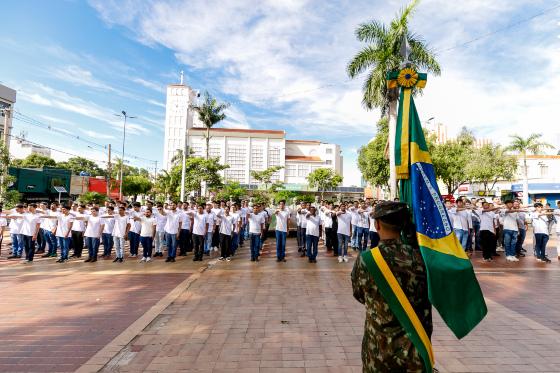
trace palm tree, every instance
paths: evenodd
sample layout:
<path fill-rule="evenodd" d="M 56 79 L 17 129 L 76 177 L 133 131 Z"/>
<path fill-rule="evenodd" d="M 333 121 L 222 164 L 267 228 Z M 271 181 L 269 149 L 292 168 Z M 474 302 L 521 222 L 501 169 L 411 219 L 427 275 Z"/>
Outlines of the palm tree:
<path fill-rule="evenodd" d="M 518 135 L 509 136 L 513 139 L 510 144 L 506 149 L 507 150 L 512 151 L 521 155 L 523 159 L 523 170 L 524 174 L 523 191 L 523 201 L 524 205 L 527 205 L 529 200 L 528 191 L 528 178 L 527 157 L 527 153 L 534 154 L 534 155 L 539 154 L 546 148 L 553 149 L 554 147 L 547 143 L 539 141 L 543 134 L 532 133 L 529 137 L 525 138 Z"/>
<path fill-rule="evenodd" d="M 206 142 L 206 159 L 209 159 L 209 151 L 210 133 L 210 129 L 216 124 L 226 118 L 224 111 L 229 107 L 229 103 L 220 103 L 207 92 L 205 92 L 204 97 L 203 103 L 197 106 L 193 106 L 193 108 L 198 114 L 199 118 L 206 128 L 206 134 L 205 138 Z"/>
<path fill-rule="evenodd" d="M 394 145 L 396 110 L 398 90 L 388 90 L 386 78 L 387 73 L 398 69 L 405 60 L 401 52 L 401 47 L 405 38 L 410 48 L 410 53 L 408 57 L 408 62 L 412 67 L 439 75 L 441 70 L 434 53 L 420 37 L 408 31 L 408 23 L 419 1 L 413 0 L 409 5 L 400 11 L 388 26 L 374 20 L 370 22 L 361 24 L 357 28 L 355 33 L 358 40 L 368 44 L 357 53 L 349 63 L 347 67 L 347 73 L 351 78 L 355 78 L 367 70 L 370 70 L 363 85 L 363 96 L 362 103 L 366 109 L 380 108 L 383 116 L 387 115 L 389 120 L 389 137 L 391 168 L 391 193 L 395 193 L 396 185 L 393 149 Z"/>

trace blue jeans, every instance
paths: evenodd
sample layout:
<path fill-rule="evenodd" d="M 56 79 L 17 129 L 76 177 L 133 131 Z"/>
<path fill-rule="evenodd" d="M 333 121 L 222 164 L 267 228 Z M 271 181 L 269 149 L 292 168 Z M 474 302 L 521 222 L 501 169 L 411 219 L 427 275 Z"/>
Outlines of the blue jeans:
<path fill-rule="evenodd" d="M 11 234 L 12 246 L 12 255 L 15 256 L 21 256 L 23 252 L 24 246 L 23 235 L 19 234 Z"/>
<path fill-rule="evenodd" d="M 57 251 L 57 240 L 56 236 L 51 232 L 53 231 L 45 230 L 44 231 L 44 240 L 46 243 L 48 247 L 48 254 L 56 255 Z"/>
<path fill-rule="evenodd" d="M 518 232 L 514 230 L 508 230 L 504 229 L 504 246 L 506 254 L 506 256 L 515 256 L 516 254 L 516 246 L 518 234 Z"/>
<path fill-rule="evenodd" d="M 380 238 L 378 233 L 374 231 L 369 231 L 370 247 L 372 249 L 378 246 Z"/>
<path fill-rule="evenodd" d="M 88 249 L 88 254 L 89 258 L 94 259 L 96 259 L 98 255 L 98 251 L 100 243 L 100 239 L 99 238 L 91 237 L 85 237 L 85 243 Z"/>
<path fill-rule="evenodd" d="M 204 249 L 204 253 L 208 255 L 210 254 L 212 247 L 213 232 L 207 232 L 206 237 L 205 235 Z"/>
<path fill-rule="evenodd" d="M 116 258 L 124 259 L 124 251 L 125 241 L 124 237 L 121 237 L 113 236 L 114 244 L 115 242 Z"/>
<path fill-rule="evenodd" d="M 151 257 L 152 255 L 153 242 L 153 238 L 149 236 L 143 237 L 145 236 L 141 236 L 140 238 L 140 242 L 142 246 L 143 250 L 143 257 L 146 258 Z"/>
<path fill-rule="evenodd" d="M 139 246 L 140 242 L 140 236 L 138 233 L 130 232 L 128 234 L 130 253 L 132 255 L 137 255 L 138 253 Z"/>
<path fill-rule="evenodd" d="M 468 233 L 469 233 L 468 230 L 458 229 L 454 229 L 454 231 L 463 249 L 465 250 L 467 249 Z"/>
<path fill-rule="evenodd" d="M 352 228 L 352 233 L 350 246 L 354 248 L 358 248 L 358 227 L 355 225 L 353 225 Z"/>
<path fill-rule="evenodd" d="M 175 258 L 176 254 L 177 244 L 177 235 L 175 234 L 171 234 L 166 232 L 165 235 L 167 244 L 168 252 L 168 257 L 171 258 Z"/>
<path fill-rule="evenodd" d="M 367 244 L 369 233 L 369 228 L 361 227 L 357 227 L 357 239 L 358 245 L 357 245 L 360 252 L 361 252 L 367 249 Z"/>
<path fill-rule="evenodd" d="M 549 236 L 545 234 L 535 234 L 535 249 L 537 258 L 542 259 L 546 258 L 546 245 L 549 239 Z"/>
<path fill-rule="evenodd" d="M 239 241 L 240 237 L 239 233 L 233 232 L 232 233 L 232 238 L 231 251 L 232 255 L 235 254 L 236 251 L 239 245 Z"/>
<path fill-rule="evenodd" d="M 111 254 L 112 250 L 114 244 L 113 237 L 110 233 L 103 233 L 102 236 L 102 240 L 104 248 L 104 250 L 103 255 L 108 256 L 112 255 Z"/>
<path fill-rule="evenodd" d="M 348 245 L 350 240 L 350 236 L 343 234 L 338 233 L 337 235 L 339 244 L 338 247 L 338 252 L 339 256 L 347 256 L 348 249 Z"/>
<path fill-rule="evenodd" d="M 67 260 L 68 258 L 69 249 L 70 245 L 70 237 L 57 237 L 58 241 L 58 244 L 61 249 L 61 259 Z"/>
<path fill-rule="evenodd" d="M 524 229 L 519 229 L 518 238 L 517 237 L 516 248 L 516 254 L 520 254 L 523 247 L 523 244 L 526 237 L 526 230 Z"/>
<path fill-rule="evenodd" d="M 318 247 L 319 237 L 311 235 L 307 235 L 306 238 L 307 253 L 307 257 L 311 260 L 317 259 L 316 258 L 318 251 Z"/>
<path fill-rule="evenodd" d="M 285 258 L 285 254 L 286 242 L 287 232 L 280 231 L 276 230 L 275 232 L 276 236 L 276 245 L 277 259 L 281 260 Z"/>
<path fill-rule="evenodd" d="M 40 228 L 38 233 L 37 238 L 38 243 L 37 243 L 39 252 L 40 251 L 45 251 L 46 245 L 45 237 L 45 233 L 48 231 L 43 228 Z"/>
<path fill-rule="evenodd" d="M 261 241 L 261 235 L 259 234 L 250 233 L 250 239 L 251 259 L 253 260 L 257 259 L 259 256 L 260 247 Z"/>

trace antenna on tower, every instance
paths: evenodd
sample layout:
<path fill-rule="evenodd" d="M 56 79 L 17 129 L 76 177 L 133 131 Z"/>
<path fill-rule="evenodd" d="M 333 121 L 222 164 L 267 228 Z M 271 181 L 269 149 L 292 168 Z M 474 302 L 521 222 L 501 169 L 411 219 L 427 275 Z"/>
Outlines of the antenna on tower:
<path fill-rule="evenodd" d="M 182 69 L 180 72 L 180 84 L 183 85 L 184 77 L 184 73 Z"/>

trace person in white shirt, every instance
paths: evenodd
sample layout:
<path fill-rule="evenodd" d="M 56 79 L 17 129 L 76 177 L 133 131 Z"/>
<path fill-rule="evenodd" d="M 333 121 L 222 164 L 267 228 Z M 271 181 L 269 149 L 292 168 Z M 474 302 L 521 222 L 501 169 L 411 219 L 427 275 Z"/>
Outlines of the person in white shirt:
<path fill-rule="evenodd" d="M 316 263 L 316 259 L 318 252 L 318 245 L 319 239 L 321 235 L 322 222 L 320 217 L 317 213 L 316 207 L 311 206 L 308 213 L 306 214 L 305 219 L 307 220 L 306 231 L 306 239 L 307 253 L 308 259 L 310 263 Z"/>
<path fill-rule="evenodd" d="M 116 253 L 116 257 L 112 262 L 118 262 L 122 263 L 124 260 L 124 249 L 125 241 L 128 240 L 128 232 L 130 228 L 129 216 L 125 213 L 125 207 L 121 205 L 118 210 L 118 214 L 114 215 L 106 215 L 102 218 L 110 219 L 114 219 L 114 225 L 112 234 L 115 246 Z"/>
<path fill-rule="evenodd" d="M 358 230 L 360 217 L 358 213 L 359 207 L 359 203 L 358 201 L 354 201 L 354 205 L 347 208 L 347 212 L 351 215 L 352 232 L 351 233 L 351 240 L 350 244 L 351 248 L 355 251 L 359 248 L 358 241 Z"/>
<path fill-rule="evenodd" d="M 286 261 L 285 257 L 286 249 L 286 240 L 289 227 L 289 221 L 290 213 L 289 209 L 285 205 L 285 200 L 280 200 L 278 209 L 274 213 L 276 217 L 276 226 L 275 230 L 276 240 L 276 246 L 277 262 Z"/>
<path fill-rule="evenodd" d="M 550 259 L 546 255 L 546 245 L 549 239 L 548 218 L 553 213 L 549 210 L 543 210 L 543 203 L 534 203 L 535 211 L 531 215 L 535 238 L 535 244 L 536 260 L 541 262 L 550 263 Z"/>
<path fill-rule="evenodd" d="M 26 256 L 26 262 L 29 263 L 33 262 L 35 250 L 35 243 L 40 227 L 40 216 L 36 212 L 37 205 L 33 203 L 28 205 L 27 211 L 25 211 L 21 214 L 12 215 L 8 215 L 8 218 L 18 218 L 21 216 L 22 220 L 21 233 L 23 240 Z"/>
<path fill-rule="evenodd" d="M 179 239 L 179 256 L 186 256 L 188 251 L 192 251 L 192 237 L 191 228 L 192 224 L 190 216 L 188 213 L 190 211 L 188 202 L 185 202 L 181 205 L 183 206 L 181 218 L 181 227 Z"/>
<path fill-rule="evenodd" d="M 346 204 L 341 202 L 340 209 L 337 213 L 337 219 L 338 223 L 337 234 L 339 244 L 338 247 L 338 262 L 348 262 L 347 254 L 352 230 L 352 217 L 350 213 L 346 210 Z"/>
<path fill-rule="evenodd" d="M 358 224 L 357 233 L 357 247 L 360 252 L 364 252 L 367 248 L 367 244 L 369 236 L 369 229 L 370 225 L 369 218 L 369 212 L 365 203 L 363 201 L 359 207 L 357 211 L 358 219 L 357 226 Z"/>
<path fill-rule="evenodd" d="M 41 224 L 43 231 L 43 235 L 44 241 L 48 247 L 48 251 L 42 257 L 57 257 L 57 239 L 55 234 L 57 223 L 56 219 L 42 219 Z M 43 213 L 49 216 L 54 216 L 58 215 L 58 204 L 55 202 L 50 205 L 50 209 Z"/>
<path fill-rule="evenodd" d="M 203 261 L 204 242 L 211 225 L 208 220 L 208 215 L 205 213 L 203 205 L 197 205 L 197 212 L 188 212 L 191 217 L 192 225 L 192 235 L 194 256 L 193 261 Z"/>
<path fill-rule="evenodd" d="M 71 234 L 71 243 L 74 250 L 72 257 L 81 258 L 84 245 L 84 240 L 85 222 L 82 220 L 74 219 Z M 86 216 L 85 211 L 85 205 L 80 205 L 73 209 L 71 213 L 75 218 L 82 217 Z"/>
<path fill-rule="evenodd" d="M 265 217 L 261 213 L 260 204 L 255 204 L 253 207 L 253 212 L 248 214 L 249 229 L 251 254 L 251 261 L 258 262 L 260 253 L 261 244 L 260 244 L 264 230 L 265 221 Z"/>
<path fill-rule="evenodd" d="M 141 223 L 133 218 L 144 216 L 141 211 L 141 204 L 138 202 L 134 202 L 132 211 L 129 211 L 130 227 L 128 234 L 129 245 L 130 257 L 137 257 L 140 243 L 140 237 Z"/>
<path fill-rule="evenodd" d="M 161 203 L 157 203 L 156 211 L 153 211 L 153 214 L 156 220 L 156 233 L 154 241 L 155 250 L 154 257 L 163 257 L 163 247 L 165 243 L 165 225 L 167 221 L 167 217 L 163 213 L 163 206 Z"/>
<path fill-rule="evenodd" d="M 370 224 L 369 229 L 370 249 L 377 247 L 379 243 L 380 237 L 375 226 L 375 218 L 373 217 L 374 209 L 372 208 L 370 212 L 369 213 L 369 222 Z M 374 205 L 373 207 L 375 207 L 375 203 Z"/>
<path fill-rule="evenodd" d="M 0 204 L 0 255 L 1 253 L 3 239 L 3 235 L 5 230 L 7 226 L 7 219 L 1 216 L 2 215 L 3 207 L 1 203 Z"/>
<path fill-rule="evenodd" d="M 242 229 L 241 217 L 240 216 L 239 209 L 238 205 L 235 203 L 233 204 L 232 204 L 230 213 L 234 218 L 234 229 L 232 233 L 232 245 L 231 249 L 232 253 L 232 256 L 234 256 L 236 252 L 239 245 L 239 242 L 241 235 L 240 233 Z"/>
<path fill-rule="evenodd" d="M 22 237 L 21 230 L 23 222 L 23 215 L 24 208 L 22 204 L 18 204 L 15 208 L 11 213 L 14 217 L 10 219 L 9 226 L 12 245 L 12 254 L 6 259 L 14 259 L 21 258 L 24 248 L 23 235 Z"/>
<path fill-rule="evenodd" d="M 208 232 L 206 233 L 204 247 L 204 254 L 208 256 L 213 249 L 214 239 L 213 237 L 216 226 L 217 219 L 216 215 L 212 211 L 212 203 L 208 202 L 206 206 L 206 210 L 205 212 L 207 216 L 206 218 L 209 225 Z M 219 224 L 218 227 L 219 229 Z M 218 241 L 219 243 L 219 238 Z"/>
<path fill-rule="evenodd" d="M 306 227 L 307 221 L 305 217 L 308 212 L 308 208 L 309 204 L 305 202 L 301 202 L 300 206 L 296 210 L 297 217 L 298 231 L 298 252 L 301 252 L 302 257 L 306 255 Z"/>
<path fill-rule="evenodd" d="M 219 234 L 220 226 L 220 215 L 223 211 L 223 207 L 225 206 L 225 202 L 221 202 L 213 201 L 211 211 L 214 216 L 214 226 L 212 238 L 211 247 L 213 251 L 218 251 L 220 244 L 220 232 Z"/>
<path fill-rule="evenodd" d="M 236 225 L 237 225 L 236 217 L 230 214 L 230 208 L 227 206 L 225 206 L 223 212 L 221 211 L 218 212 L 220 221 L 219 231 L 220 237 L 220 241 L 221 255 L 219 260 L 223 260 L 230 261 L 231 253 L 232 235 Z"/>
<path fill-rule="evenodd" d="M 70 214 L 70 206 L 61 206 L 61 212 L 57 214 L 52 214 L 41 216 L 41 218 L 46 219 L 54 219 L 57 221 L 57 225 L 55 229 L 55 234 L 58 240 L 58 245 L 61 249 L 61 255 L 57 262 L 62 263 L 68 261 L 68 257 L 70 245 L 70 236 L 73 225 L 74 220 L 74 216 Z"/>
<path fill-rule="evenodd" d="M 453 207 L 451 201 L 447 200 L 445 204 L 451 221 L 452 221 L 454 231 L 463 249 L 467 252 L 467 248 L 468 238 L 469 232 L 472 226 L 472 220 L 470 224 L 469 221 L 470 215 L 464 205 L 463 199 L 459 198 L 456 202 L 456 207 Z"/>
<path fill-rule="evenodd" d="M 114 244 L 113 236 L 112 235 L 115 223 L 114 219 L 110 218 L 103 218 L 103 226 L 104 226 L 102 234 L 102 241 L 104 249 L 103 253 L 102 258 L 110 258 Z M 101 216 L 105 215 L 114 216 L 114 206 L 110 205 L 104 208 L 104 213 L 100 213 L 102 208 L 100 208 L 99 215 Z"/>
<path fill-rule="evenodd" d="M 99 216 L 99 207 L 92 207 L 90 211 L 92 214 L 81 217 L 76 217 L 75 220 L 84 220 L 87 224 L 84 235 L 86 247 L 88 248 L 88 259 L 85 260 L 85 262 L 96 262 L 97 260 L 99 246 L 104 227 L 104 219 Z"/>
<path fill-rule="evenodd" d="M 333 251 L 333 244 L 336 238 L 336 232 L 333 232 L 333 206 L 331 202 L 327 202 L 324 206 L 321 207 L 322 215 L 324 222 L 324 227 L 325 235 L 324 239 L 327 252 Z"/>
<path fill-rule="evenodd" d="M 513 200 L 506 200 L 505 203 L 505 209 L 502 209 L 501 214 L 503 218 L 503 224 L 504 246 L 506 254 L 506 261 L 518 261 L 516 254 L 516 245 L 518 237 L 518 214 L 520 210 L 513 208 Z"/>
<path fill-rule="evenodd" d="M 496 222 L 495 211 L 501 209 L 498 207 L 494 208 L 487 202 L 482 202 L 482 208 L 477 210 L 480 222 L 480 238 L 483 256 L 483 261 L 489 262 L 493 260 L 493 257 L 496 246 Z"/>
<path fill-rule="evenodd" d="M 179 236 L 181 228 L 181 224 L 182 212 L 177 210 L 177 205 L 174 201 L 169 204 L 169 210 L 165 210 L 161 213 L 166 216 L 167 220 L 164 228 L 168 251 L 168 257 L 166 258 L 166 262 L 175 262 L 176 253 L 177 249 Z"/>
<path fill-rule="evenodd" d="M 557 202 L 557 207 L 553 212 L 556 222 L 556 236 L 557 254 L 557 258 L 560 262 L 560 201 Z"/>
<path fill-rule="evenodd" d="M 153 248 L 153 242 L 156 232 L 157 221 L 152 213 L 152 209 L 149 207 L 144 210 L 144 216 L 136 217 L 134 219 L 135 222 L 140 222 L 141 226 L 140 235 L 140 243 L 143 249 L 143 256 L 140 261 L 143 262 L 150 262 L 151 260 Z"/>

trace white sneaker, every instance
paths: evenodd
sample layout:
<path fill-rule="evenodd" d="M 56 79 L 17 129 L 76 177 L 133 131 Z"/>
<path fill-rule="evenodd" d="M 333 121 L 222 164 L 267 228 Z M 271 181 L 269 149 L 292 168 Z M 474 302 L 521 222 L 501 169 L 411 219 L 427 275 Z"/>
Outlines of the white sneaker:
<path fill-rule="evenodd" d="M 346 256 L 344 256 L 343 259 L 344 262 L 348 262 L 348 257 Z"/>
<path fill-rule="evenodd" d="M 229 262 L 230 261 L 231 261 L 230 257 L 227 257 L 225 260 Z"/>
<path fill-rule="evenodd" d="M 150 262 L 152 260 L 151 257 L 149 257 L 145 258 L 146 263 L 147 262 Z"/>
<path fill-rule="evenodd" d="M 218 251 L 218 247 L 214 247 L 213 249 L 216 253 Z"/>
<path fill-rule="evenodd" d="M 142 262 L 146 262 L 146 258 L 144 257 L 143 257 L 139 260 Z"/>
<path fill-rule="evenodd" d="M 496 252 L 503 252 L 506 250 L 502 247 L 498 247 L 496 250 Z"/>
<path fill-rule="evenodd" d="M 131 258 L 134 258 L 138 256 L 135 254 L 130 255 Z"/>
<path fill-rule="evenodd" d="M 536 257 L 536 261 L 538 262 L 542 262 L 544 261 L 540 258 Z"/>
<path fill-rule="evenodd" d="M 222 261 L 224 260 L 224 257 L 218 257 L 220 258 L 217 260 Z"/>
<path fill-rule="evenodd" d="M 342 256 L 338 256 L 338 262 L 341 263 L 342 263 L 343 259 Z"/>
<path fill-rule="evenodd" d="M 506 259 L 508 261 L 515 262 L 519 262 L 519 258 L 518 260 L 515 256 L 507 256 Z"/>

